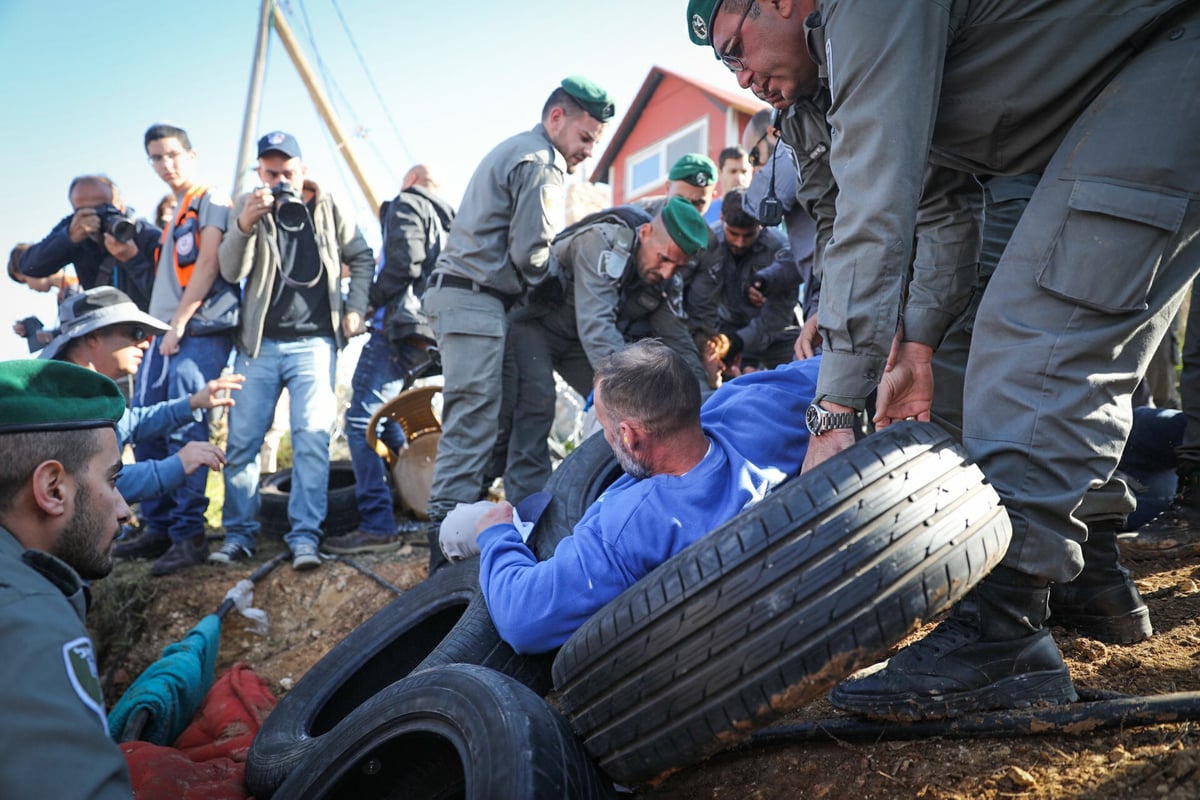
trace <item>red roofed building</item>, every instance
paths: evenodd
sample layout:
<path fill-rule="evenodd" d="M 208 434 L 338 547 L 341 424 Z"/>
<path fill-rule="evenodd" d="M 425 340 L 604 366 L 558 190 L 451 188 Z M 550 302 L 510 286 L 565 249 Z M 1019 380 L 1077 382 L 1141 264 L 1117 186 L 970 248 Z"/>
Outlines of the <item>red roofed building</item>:
<path fill-rule="evenodd" d="M 693 152 L 703 152 L 716 161 L 721 149 L 738 143 L 750 116 L 767 106 L 747 92 L 722 90 L 656 66 L 650 71 L 629 109 L 589 177 L 592 183 L 610 183 L 614 204 L 622 204 L 643 196 L 663 193 L 670 166 L 682 155 Z"/>

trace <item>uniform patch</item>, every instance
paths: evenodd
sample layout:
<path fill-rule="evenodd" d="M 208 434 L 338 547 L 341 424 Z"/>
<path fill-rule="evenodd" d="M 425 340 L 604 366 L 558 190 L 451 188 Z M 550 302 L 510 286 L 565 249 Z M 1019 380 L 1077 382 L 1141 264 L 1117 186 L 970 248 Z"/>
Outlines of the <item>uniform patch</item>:
<path fill-rule="evenodd" d="M 62 650 L 65 668 L 71 686 L 83 704 L 97 715 L 107 736 L 108 726 L 98 674 L 97 666 L 91 642 L 87 637 L 80 637 L 64 644 Z"/>
<path fill-rule="evenodd" d="M 598 262 L 598 270 L 601 275 L 609 278 L 615 281 L 620 280 L 624 273 L 627 264 L 628 254 L 610 250 L 606 250 L 600 254 Z"/>

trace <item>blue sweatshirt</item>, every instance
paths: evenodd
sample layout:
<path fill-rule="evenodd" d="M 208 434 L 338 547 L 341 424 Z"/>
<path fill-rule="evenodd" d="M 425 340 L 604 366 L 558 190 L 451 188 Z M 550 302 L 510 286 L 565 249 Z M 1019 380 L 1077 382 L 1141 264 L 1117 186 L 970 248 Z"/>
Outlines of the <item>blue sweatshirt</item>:
<path fill-rule="evenodd" d="M 572 533 L 559 544 L 552 558 L 540 563 L 511 524 L 492 525 L 480 534 L 480 582 L 491 616 L 502 638 L 520 653 L 544 652 L 559 646 L 590 616 L 643 576 L 766 494 L 768 490 L 799 472 L 809 441 L 803 413 L 814 397 L 820 357 L 749 374 L 730 382 L 714 393 L 701 410 L 701 426 L 711 444 L 706 456 L 683 476 L 658 475 L 642 480 L 623 475 L 587 511 Z"/>
<path fill-rule="evenodd" d="M 127 409 L 116 425 L 119 445 L 123 448 L 126 443 L 134 442 L 141 437 L 153 437 L 165 435 L 179 427 L 199 420 L 202 411 L 190 409 L 190 396 L 148 406 Z M 182 462 L 178 455 L 172 455 L 164 459 L 125 464 L 116 482 L 117 488 L 126 502 L 130 504 L 162 496 L 182 486 L 186 479 Z"/>

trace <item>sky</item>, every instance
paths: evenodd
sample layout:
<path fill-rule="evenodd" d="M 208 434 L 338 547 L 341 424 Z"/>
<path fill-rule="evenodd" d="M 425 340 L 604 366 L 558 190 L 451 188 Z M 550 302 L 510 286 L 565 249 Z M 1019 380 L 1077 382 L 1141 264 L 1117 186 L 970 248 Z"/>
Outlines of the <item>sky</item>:
<path fill-rule="evenodd" d="M 618 109 L 606 135 L 613 133 L 650 69 L 657 65 L 727 90 L 738 90 L 734 79 L 707 48 L 692 46 L 685 30 L 686 0 L 608 0 L 602 3 L 532 0 L 498 2 L 418 3 L 408 0 L 279 0 L 279 7 L 326 92 L 379 199 L 393 198 L 405 171 L 417 161 L 431 165 L 446 197 L 457 204 L 475 166 L 495 144 L 537 123 L 545 97 L 568 74 L 583 74 L 607 88 Z M 159 2 L 88 3 L 83 0 L 0 0 L 0 172 L 7 190 L 0 194 L 0 257 L 21 241 L 39 241 L 70 209 L 66 190 L 73 176 L 99 171 L 110 176 L 139 215 L 150 217 L 166 189 L 146 160 L 141 135 L 155 121 L 171 121 L 189 131 L 203 182 L 232 193 L 260 11 L 259 0 L 210 0 L 182 5 Z M 378 223 L 337 152 L 276 33 L 270 34 L 265 83 L 255 136 L 279 128 L 296 135 L 312 178 L 352 206 L 370 243 L 379 245 Z M 11 332 L 11 322 L 36 313 L 50 328 L 56 321 L 53 297 L 36 293 L 0 276 L 0 359 L 28 357 L 26 343 Z"/>

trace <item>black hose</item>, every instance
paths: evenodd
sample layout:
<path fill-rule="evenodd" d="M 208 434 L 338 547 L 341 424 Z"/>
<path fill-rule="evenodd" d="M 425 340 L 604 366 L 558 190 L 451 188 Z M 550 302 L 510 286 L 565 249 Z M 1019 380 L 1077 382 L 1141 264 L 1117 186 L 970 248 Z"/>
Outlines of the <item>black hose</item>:
<path fill-rule="evenodd" d="M 381 576 L 359 563 L 345 556 L 339 556 L 338 560 L 366 576 L 378 584 L 397 595 L 403 594 L 404 590 L 397 586 L 389 582 Z"/>
<path fill-rule="evenodd" d="M 995 737 L 1046 734 L 1061 735 L 1080 735 L 1107 728 L 1165 724 L 1200 720 L 1200 692 L 1180 692 L 1157 695 L 1121 697 L 1030 709 L 987 712 L 950 719 L 903 722 L 879 721 L 853 717 L 828 718 L 762 729 L 754 732 L 741 748 L 801 742 L 828 741 L 865 741 L 909 740 L 941 736 L 966 737 Z"/>

